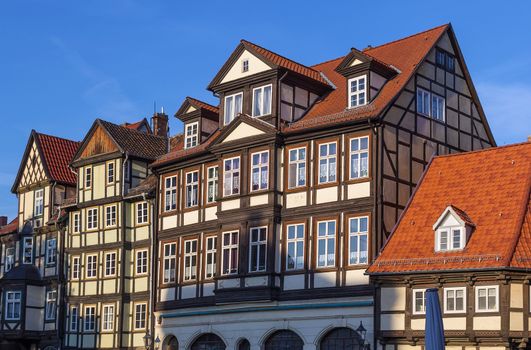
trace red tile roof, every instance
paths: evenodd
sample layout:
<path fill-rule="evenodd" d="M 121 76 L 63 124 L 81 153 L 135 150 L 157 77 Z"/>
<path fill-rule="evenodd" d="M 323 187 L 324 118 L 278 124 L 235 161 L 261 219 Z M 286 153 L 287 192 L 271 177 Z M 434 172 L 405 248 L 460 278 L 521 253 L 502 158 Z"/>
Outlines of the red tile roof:
<path fill-rule="evenodd" d="M 287 69 L 302 75 L 326 85 L 329 85 L 329 83 L 321 74 L 318 70 L 311 67 L 308 67 L 264 48 L 260 46 L 245 40 L 240 40 L 243 45 L 267 59 L 269 61 L 276 65 Z"/>
<path fill-rule="evenodd" d="M 76 175 L 69 169 L 69 165 L 73 158 L 77 150 L 80 143 L 78 142 L 40 133 L 35 133 L 37 139 L 43 154 L 44 160 L 48 170 L 52 181 L 62 182 L 66 184 L 75 185 L 76 183 Z"/>
<path fill-rule="evenodd" d="M 193 105 L 198 108 L 202 108 L 210 111 L 217 114 L 219 113 L 219 107 L 211 105 L 207 103 L 194 98 L 188 96 L 188 97 L 185 98 Z"/>
<path fill-rule="evenodd" d="M 448 29 L 450 25 L 444 25 L 398 40 L 376 47 L 364 49 L 362 53 L 388 65 L 395 67 L 401 72 L 387 82 L 373 101 L 365 106 L 347 110 L 347 84 L 344 76 L 335 71 L 336 67 L 341 63 L 344 57 L 338 58 L 312 66 L 314 70 L 322 72 L 337 87 L 322 99 L 316 102 L 312 108 L 298 121 L 284 128 L 285 133 L 294 132 L 302 129 L 311 128 L 368 118 L 378 116 L 405 86 L 416 70 L 419 65 L 444 32 Z"/>
<path fill-rule="evenodd" d="M 3 235 L 13 233 L 17 231 L 18 225 L 18 217 L 17 217 L 14 219 L 8 224 L 0 227 L 0 235 Z"/>
<path fill-rule="evenodd" d="M 141 120 L 136 122 L 130 123 L 127 122 L 121 125 L 129 129 L 131 129 L 139 131 L 140 128 L 144 125 L 145 125 L 149 133 L 151 133 L 151 130 L 148 122 L 146 118 L 144 118 Z"/>
<path fill-rule="evenodd" d="M 526 143 L 446 156 L 435 157 L 429 166 L 395 229 L 380 255 L 368 269 L 368 273 L 391 273 L 448 270 L 514 267 L 531 268 L 531 245 L 529 196 L 531 187 L 531 143 Z M 435 252 L 433 225 L 449 204 L 458 207 L 475 225 L 469 240 L 463 250 L 450 252 Z"/>

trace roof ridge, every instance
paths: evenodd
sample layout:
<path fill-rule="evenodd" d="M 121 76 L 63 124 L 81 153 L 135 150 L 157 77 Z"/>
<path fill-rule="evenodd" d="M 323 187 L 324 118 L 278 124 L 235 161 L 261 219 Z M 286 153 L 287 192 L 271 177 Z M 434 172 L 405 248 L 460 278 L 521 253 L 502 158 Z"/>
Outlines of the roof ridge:
<path fill-rule="evenodd" d="M 101 122 L 107 123 L 117 127 L 119 127 L 123 129 L 129 131 L 127 132 L 132 132 L 140 134 L 147 136 L 154 137 L 164 139 L 167 137 L 156 135 L 153 133 L 149 133 L 149 134 L 135 129 L 127 128 L 127 127 L 123 125 L 117 124 L 99 118 L 96 120 L 99 120 Z"/>
<path fill-rule="evenodd" d="M 327 60 L 320 63 L 318 63 L 314 65 L 313 65 L 309 68 L 313 68 L 314 70 L 316 69 L 312 67 L 319 66 L 325 64 L 327 64 L 333 61 L 334 61 L 338 60 L 343 59 L 347 56 L 345 55 L 344 55 L 333 59 L 331 59 Z"/>
<path fill-rule="evenodd" d="M 241 42 L 244 43 L 250 44 L 257 47 L 270 52 L 282 58 L 292 62 L 293 63 L 297 64 L 314 71 L 314 72 L 318 73 L 320 72 L 311 67 L 296 61 L 271 50 L 259 45 L 244 39 L 241 39 Z"/>
<path fill-rule="evenodd" d="M 469 151 L 456 153 L 439 155 L 435 156 L 434 159 L 445 158 L 457 156 L 463 156 L 484 152 L 493 151 L 495 150 L 508 148 L 520 146 L 527 144 L 531 145 L 531 141 L 525 141 L 523 142 L 515 143 L 501 146 L 497 146 L 483 149 Z"/>
<path fill-rule="evenodd" d="M 50 137 L 67 141 L 75 143 L 80 143 L 80 141 L 76 141 L 71 139 L 66 139 L 68 138 L 61 137 L 54 135 L 47 134 L 45 133 L 39 132 L 35 130 L 35 133 L 40 136 L 45 136 Z"/>
<path fill-rule="evenodd" d="M 365 53 L 367 51 L 374 50 L 374 49 L 383 47 L 389 45 L 394 44 L 398 42 L 406 40 L 416 36 L 422 35 L 427 33 L 441 28 L 446 26 L 446 27 L 450 26 L 450 23 L 445 23 L 447 24 L 440 25 L 420 32 L 416 33 L 385 43 L 372 47 L 361 50 L 361 52 Z"/>

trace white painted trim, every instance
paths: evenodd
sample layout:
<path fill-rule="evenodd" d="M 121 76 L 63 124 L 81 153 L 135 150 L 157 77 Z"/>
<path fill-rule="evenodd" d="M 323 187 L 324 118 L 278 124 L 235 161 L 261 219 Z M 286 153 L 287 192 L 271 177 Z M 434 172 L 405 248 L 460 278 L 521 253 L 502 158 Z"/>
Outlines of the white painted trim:
<path fill-rule="evenodd" d="M 499 286 L 497 285 L 484 285 L 486 286 L 480 285 L 482 286 L 475 286 L 475 292 L 474 290 L 475 300 L 475 311 L 478 313 L 499 312 L 499 304 L 500 300 L 499 293 Z M 487 291 L 487 296 L 486 294 L 487 302 L 487 308 L 488 306 L 488 289 L 489 289 L 493 287 L 496 291 L 496 307 L 495 309 L 491 309 L 479 310 L 479 300 L 478 293 L 480 289 L 486 289 Z"/>
<path fill-rule="evenodd" d="M 457 314 L 466 313 L 467 311 L 467 288 L 465 287 L 448 287 L 450 288 L 445 288 L 443 289 L 444 309 L 444 313 L 449 314 Z M 447 291 L 454 291 L 454 293 L 460 290 L 463 291 L 463 310 L 448 310 L 447 305 Z M 455 293 L 454 295 L 454 300 L 455 298 Z"/>
<path fill-rule="evenodd" d="M 355 108 L 366 105 L 368 102 L 368 92 L 367 94 L 368 88 L 367 89 L 368 82 L 367 75 L 365 74 L 350 79 L 348 80 L 347 89 L 348 107 L 349 109 L 354 108 Z M 356 91 L 355 93 L 351 93 L 351 83 L 354 82 L 358 83 L 358 81 L 362 79 L 366 80 L 365 81 L 365 86 L 363 90 Z M 366 94 L 365 95 L 363 104 L 359 104 L 355 106 L 351 106 L 351 97 L 354 95 L 358 96 L 358 95 L 362 93 Z"/>
<path fill-rule="evenodd" d="M 272 107 L 273 93 L 272 84 L 268 84 L 263 86 L 257 87 L 252 90 L 252 106 L 251 113 L 253 117 L 263 117 L 261 116 L 271 115 L 272 111 Z M 255 105 L 256 102 L 254 96 L 255 98 L 255 91 L 258 90 L 262 90 L 261 100 L 260 103 L 262 108 L 264 108 L 263 102 L 264 98 L 264 92 L 267 87 L 271 87 L 271 97 L 269 103 L 269 113 L 257 115 L 254 114 L 255 108 L 254 109 Z"/>

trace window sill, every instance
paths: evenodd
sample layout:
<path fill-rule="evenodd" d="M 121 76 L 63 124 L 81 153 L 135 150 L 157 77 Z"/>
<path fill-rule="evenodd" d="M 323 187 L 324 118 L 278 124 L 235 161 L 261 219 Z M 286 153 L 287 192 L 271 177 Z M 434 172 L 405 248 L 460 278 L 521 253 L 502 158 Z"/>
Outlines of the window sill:
<path fill-rule="evenodd" d="M 317 184 L 314 186 L 314 190 L 315 189 L 327 188 L 337 186 L 339 185 L 339 181 L 335 181 L 333 182 L 329 182 Z"/>

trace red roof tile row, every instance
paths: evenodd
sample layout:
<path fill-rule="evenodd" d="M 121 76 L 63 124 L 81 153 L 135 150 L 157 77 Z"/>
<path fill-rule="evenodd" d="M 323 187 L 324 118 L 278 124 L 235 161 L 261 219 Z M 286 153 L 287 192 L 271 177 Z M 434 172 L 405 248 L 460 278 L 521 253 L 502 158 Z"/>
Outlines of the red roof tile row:
<path fill-rule="evenodd" d="M 76 175 L 70 170 L 69 165 L 75 154 L 80 143 L 78 142 L 40 133 L 35 133 L 37 139 L 41 149 L 42 149 L 44 160 L 52 180 L 72 185 L 76 185 Z"/>

